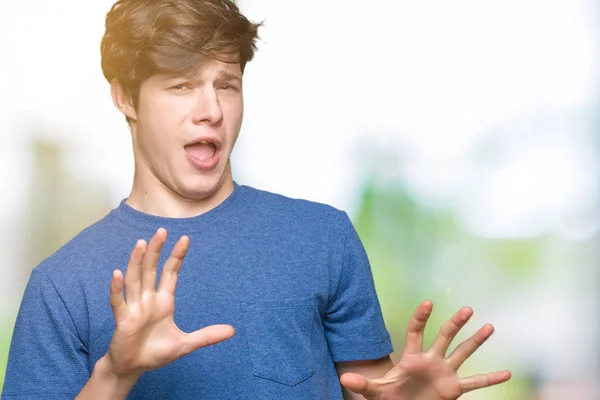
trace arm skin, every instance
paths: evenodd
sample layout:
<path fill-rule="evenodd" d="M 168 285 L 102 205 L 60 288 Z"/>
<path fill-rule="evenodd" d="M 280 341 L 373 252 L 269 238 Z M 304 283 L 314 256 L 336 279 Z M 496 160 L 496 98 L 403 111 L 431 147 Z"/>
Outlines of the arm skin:
<path fill-rule="evenodd" d="M 137 375 L 130 378 L 120 378 L 111 373 L 106 357 L 102 357 L 95 365 L 92 375 L 75 400 L 125 400 L 127 396 L 139 378 Z"/>
<path fill-rule="evenodd" d="M 390 357 L 389 356 L 384 358 L 376 360 L 366 360 L 343 362 L 336 363 L 336 369 L 339 377 L 344 373 L 349 372 L 357 373 L 369 378 L 378 378 L 384 376 L 394 365 Z M 344 398 L 344 400 L 364 400 L 365 398 L 361 395 L 352 392 L 342 386 Z"/>

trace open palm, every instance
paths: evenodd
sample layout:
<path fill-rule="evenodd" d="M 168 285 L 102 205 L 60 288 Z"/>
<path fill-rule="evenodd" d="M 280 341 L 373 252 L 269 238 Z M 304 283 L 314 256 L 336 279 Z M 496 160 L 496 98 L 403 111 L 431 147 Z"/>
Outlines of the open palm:
<path fill-rule="evenodd" d="M 405 347 L 401 359 L 382 379 L 370 379 L 355 373 L 345 373 L 340 378 L 342 385 L 354 392 L 362 395 L 369 400 L 454 400 L 467 392 L 501 383 L 510 379 L 510 372 L 504 371 L 461 378 L 457 377 L 457 369 L 493 334 L 493 327 L 487 324 L 461 344 L 446 358 L 446 353 L 453 339 L 474 313 L 467 306 L 458 312 L 443 325 L 429 350 L 423 352 L 423 339 L 424 329 L 433 307 L 431 302 L 425 301 L 418 307 L 409 323 Z"/>
<path fill-rule="evenodd" d="M 110 286 L 110 302 L 116 322 L 116 328 L 111 341 L 107 355 L 112 373 L 118 376 L 132 376 L 139 375 L 145 371 L 159 368 L 199 348 L 220 342 L 233 336 L 234 330 L 230 325 L 213 325 L 188 334 L 183 332 L 174 324 L 174 297 L 178 274 L 189 246 L 189 239 L 185 235 L 177 242 L 163 268 L 158 288 L 156 288 L 157 265 L 167 232 L 160 228 L 147 246 L 144 240 L 138 241 L 131 254 L 124 280 L 120 271 L 115 271 Z M 123 286 L 125 290 L 126 301 L 123 293 Z"/>

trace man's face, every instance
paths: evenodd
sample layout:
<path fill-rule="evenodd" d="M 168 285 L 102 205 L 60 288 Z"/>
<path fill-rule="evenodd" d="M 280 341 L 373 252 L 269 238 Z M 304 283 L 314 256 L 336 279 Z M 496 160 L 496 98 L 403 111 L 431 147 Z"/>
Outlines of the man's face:
<path fill-rule="evenodd" d="M 141 83 L 136 118 L 132 126 L 137 175 L 146 174 L 144 181 L 153 181 L 157 184 L 166 186 L 177 195 L 190 200 L 202 199 L 212 194 L 231 179 L 230 155 L 233 149 L 241 127 L 243 112 L 242 75 L 240 64 L 232 64 L 210 59 L 201 65 L 193 76 L 170 76 L 162 74 L 155 75 Z"/>

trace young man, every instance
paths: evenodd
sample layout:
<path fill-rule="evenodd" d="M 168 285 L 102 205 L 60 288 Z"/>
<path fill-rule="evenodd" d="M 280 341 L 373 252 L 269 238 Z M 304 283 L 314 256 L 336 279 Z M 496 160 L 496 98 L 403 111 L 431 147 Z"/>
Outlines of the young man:
<path fill-rule="evenodd" d="M 431 400 L 454 399 L 468 391 L 507 381 L 508 371 L 460 379 L 455 371 L 493 332 L 488 324 L 446 357 L 450 342 L 473 313 L 466 307 L 444 325 L 430 350 L 422 351 L 423 331 L 433 304 L 421 303 L 408 325 L 407 341 L 400 362 L 394 366 L 389 357 L 393 348 L 381 314 L 367 257 L 347 214 L 322 204 L 288 198 L 237 184 L 232 178 L 229 158 L 241 127 L 243 110 L 242 72 L 253 57 L 259 24 L 250 23 L 230 0 L 119 0 L 108 13 L 101 49 L 103 73 L 110 83 L 114 103 L 130 124 L 135 160 L 135 174 L 131 194 L 107 216 L 82 232 L 32 271 L 16 323 L 2 399 L 18 399 L 330 399 L 350 398 Z"/>

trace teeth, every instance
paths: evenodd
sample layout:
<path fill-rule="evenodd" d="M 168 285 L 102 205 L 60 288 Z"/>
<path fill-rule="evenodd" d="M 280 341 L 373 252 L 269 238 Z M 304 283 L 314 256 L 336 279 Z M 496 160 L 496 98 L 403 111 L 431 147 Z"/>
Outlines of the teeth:
<path fill-rule="evenodd" d="M 198 143 L 202 144 L 209 144 L 208 141 L 204 140 L 203 140 Z"/>

